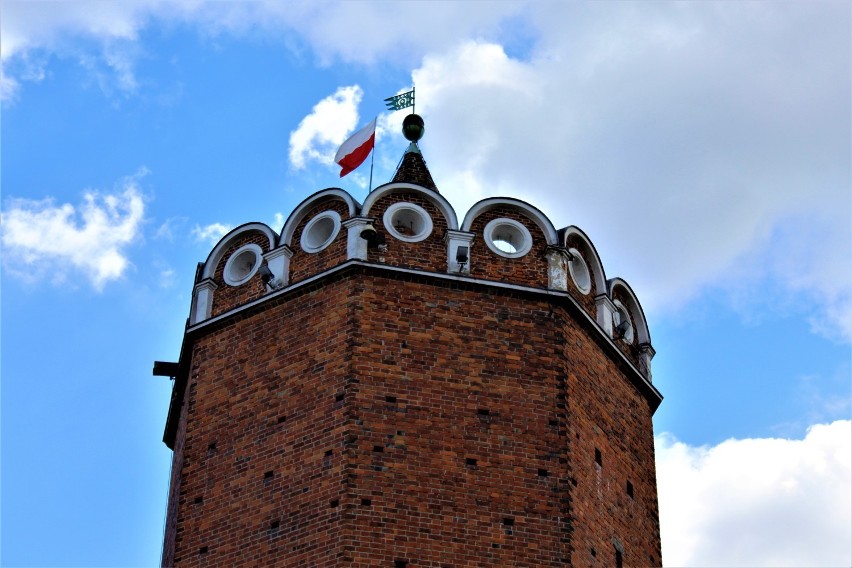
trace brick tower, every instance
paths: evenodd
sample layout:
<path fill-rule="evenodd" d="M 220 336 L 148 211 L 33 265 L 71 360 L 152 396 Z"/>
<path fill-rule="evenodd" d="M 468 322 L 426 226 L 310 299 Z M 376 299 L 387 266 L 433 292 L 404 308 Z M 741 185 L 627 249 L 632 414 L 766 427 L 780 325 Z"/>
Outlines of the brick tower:
<path fill-rule="evenodd" d="M 223 237 L 197 271 L 190 316 L 178 363 L 156 363 L 155 372 L 176 378 L 163 440 L 174 453 L 162 564 L 169 566 L 463 567 L 468 566 L 644 566 L 661 564 L 652 417 L 662 398 L 651 382 L 650 361 L 654 354 L 642 309 L 630 286 L 620 278 L 607 279 L 592 241 L 575 225 L 559 230 L 534 206 L 512 198 L 487 198 L 474 205 L 461 220 L 433 182 L 416 142 L 410 144 L 391 182 L 372 190 L 361 205 L 341 188 L 319 190 L 295 208 L 279 233 L 262 223 L 246 223 Z"/>

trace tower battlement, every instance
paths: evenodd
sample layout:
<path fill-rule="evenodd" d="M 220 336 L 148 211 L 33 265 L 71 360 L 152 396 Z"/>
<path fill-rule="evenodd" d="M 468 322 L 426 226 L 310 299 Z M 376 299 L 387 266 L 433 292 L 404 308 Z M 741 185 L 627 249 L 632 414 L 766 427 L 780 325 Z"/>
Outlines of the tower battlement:
<path fill-rule="evenodd" d="M 556 230 L 550 220 L 535 207 L 518 199 L 493 197 L 477 202 L 459 223 L 454 209 L 440 193 L 411 183 L 396 182 L 377 187 L 361 205 L 344 190 L 335 187 L 314 193 L 295 208 L 279 233 L 262 223 L 254 222 L 236 227 L 219 241 L 199 270 L 199 278 L 194 289 L 190 328 L 236 313 L 245 307 L 289 293 L 297 284 L 326 277 L 353 264 L 368 263 L 373 270 L 401 270 L 487 286 L 512 287 L 564 299 L 597 324 L 599 334 L 613 343 L 646 381 L 651 382 L 650 363 L 654 353 L 642 307 L 628 283 L 621 278 L 606 279 L 602 262 L 591 240 L 575 225 Z M 370 224 L 385 238 L 386 249 L 370 248 L 360 233 Z M 258 269 L 267 262 L 278 288 L 263 283 Z M 467 247 L 467 262 L 459 263 L 459 249 Z"/>
<path fill-rule="evenodd" d="M 279 232 L 262 223 L 246 223 L 225 235 L 199 267 L 164 440 L 175 451 L 163 565 L 398 566 L 532 566 L 645 565 L 661 563 L 651 417 L 663 398 L 651 382 L 652 345 L 641 304 L 623 278 L 608 279 L 591 239 L 575 225 L 557 230 L 537 207 L 513 198 L 487 198 L 475 204 L 461 219 L 435 187 L 419 152 L 407 152 L 393 181 L 372 190 L 361 204 L 339 187 L 318 191 L 296 206 Z"/>

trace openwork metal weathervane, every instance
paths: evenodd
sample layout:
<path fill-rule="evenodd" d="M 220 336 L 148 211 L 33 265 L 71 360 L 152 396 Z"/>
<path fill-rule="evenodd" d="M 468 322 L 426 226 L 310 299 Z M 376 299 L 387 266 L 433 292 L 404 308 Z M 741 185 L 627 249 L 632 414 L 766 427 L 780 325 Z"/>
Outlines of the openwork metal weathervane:
<path fill-rule="evenodd" d="M 411 91 L 397 95 L 384 99 L 387 109 L 393 111 L 401 110 L 408 107 L 412 107 L 412 113 L 415 113 L 415 90 L 413 86 Z"/>

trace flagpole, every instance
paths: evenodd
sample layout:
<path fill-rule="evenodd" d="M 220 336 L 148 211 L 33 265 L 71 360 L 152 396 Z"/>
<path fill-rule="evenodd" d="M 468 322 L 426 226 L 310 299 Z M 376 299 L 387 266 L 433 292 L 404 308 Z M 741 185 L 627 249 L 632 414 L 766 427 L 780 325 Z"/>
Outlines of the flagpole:
<path fill-rule="evenodd" d="M 368 189 L 368 194 L 371 193 L 372 189 L 373 169 L 375 150 L 375 143 L 374 146 L 372 153 L 371 151 L 371 164 L 370 177 Z"/>
<path fill-rule="evenodd" d="M 412 88 L 412 114 L 416 114 L 416 97 L 415 88 L 416 88 L 413 83 Z"/>

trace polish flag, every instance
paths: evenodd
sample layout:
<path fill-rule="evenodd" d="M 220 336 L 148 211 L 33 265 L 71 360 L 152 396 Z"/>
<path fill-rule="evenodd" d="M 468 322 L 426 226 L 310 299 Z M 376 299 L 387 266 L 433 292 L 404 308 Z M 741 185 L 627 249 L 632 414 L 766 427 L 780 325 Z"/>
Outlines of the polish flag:
<path fill-rule="evenodd" d="M 341 166 L 340 178 L 343 177 L 361 165 L 374 148 L 375 138 L 376 118 L 373 121 L 355 133 L 343 143 L 337 152 L 334 161 Z"/>

